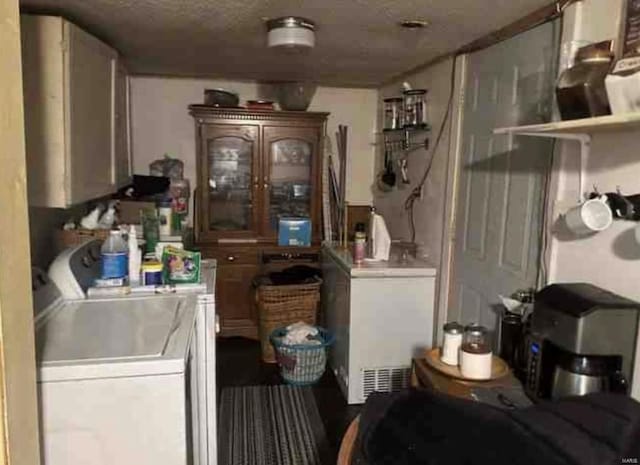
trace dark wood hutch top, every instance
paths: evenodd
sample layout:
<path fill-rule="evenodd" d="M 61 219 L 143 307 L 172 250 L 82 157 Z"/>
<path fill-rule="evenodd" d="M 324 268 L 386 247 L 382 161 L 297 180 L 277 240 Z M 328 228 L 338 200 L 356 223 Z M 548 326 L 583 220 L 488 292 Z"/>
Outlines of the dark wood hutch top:
<path fill-rule="evenodd" d="M 241 108 L 225 108 L 199 104 L 193 104 L 188 107 L 191 115 L 195 118 L 210 118 L 249 121 L 290 119 L 299 121 L 307 119 L 316 121 L 326 119 L 330 113 L 326 112 L 290 111 L 262 110 L 253 110 Z"/>

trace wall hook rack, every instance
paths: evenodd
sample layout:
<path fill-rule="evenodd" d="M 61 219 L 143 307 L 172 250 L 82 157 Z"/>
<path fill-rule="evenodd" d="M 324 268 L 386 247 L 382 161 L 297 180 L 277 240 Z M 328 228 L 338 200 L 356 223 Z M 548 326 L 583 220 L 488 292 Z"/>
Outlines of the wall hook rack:
<path fill-rule="evenodd" d="M 429 150 L 429 138 L 427 135 L 422 142 L 413 141 L 413 134 L 424 132 L 429 132 L 431 128 L 427 127 L 408 127 L 397 129 L 385 129 L 382 133 L 384 141 L 384 146 L 398 147 L 400 152 L 403 152 L 405 155 L 413 151 L 420 149 Z"/>

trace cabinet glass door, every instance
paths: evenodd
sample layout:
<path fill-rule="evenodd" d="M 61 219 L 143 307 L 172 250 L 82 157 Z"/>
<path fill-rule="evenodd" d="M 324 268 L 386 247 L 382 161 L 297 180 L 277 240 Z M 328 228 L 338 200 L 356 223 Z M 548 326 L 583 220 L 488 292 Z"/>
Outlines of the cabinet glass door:
<path fill-rule="evenodd" d="M 258 128 L 254 126 L 213 126 L 205 128 L 204 147 L 206 169 L 202 170 L 206 178 L 202 180 L 206 194 L 203 215 L 206 223 L 204 227 L 215 236 L 251 235 L 256 229 L 256 195 L 257 177 L 255 177 L 258 145 L 257 137 Z"/>
<path fill-rule="evenodd" d="M 265 193 L 266 200 L 264 210 L 266 235 L 275 235 L 278 228 L 279 219 L 283 217 L 314 218 L 315 202 L 313 192 L 315 188 L 315 159 L 317 148 L 317 130 L 305 128 L 288 128 L 264 127 L 264 137 L 266 148 L 265 153 L 268 176 L 264 186 L 269 190 Z"/>

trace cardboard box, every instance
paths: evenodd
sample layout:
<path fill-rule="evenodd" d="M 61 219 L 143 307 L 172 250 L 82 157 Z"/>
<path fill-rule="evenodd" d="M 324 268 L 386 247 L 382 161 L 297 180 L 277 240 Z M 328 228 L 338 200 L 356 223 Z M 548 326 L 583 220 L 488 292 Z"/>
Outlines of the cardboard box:
<path fill-rule="evenodd" d="M 311 220 L 307 218 L 302 218 L 284 217 L 279 219 L 278 238 L 278 245 L 283 246 L 311 246 Z"/>
<path fill-rule="evenodd" d="M 118 209 L 119 219 L 121 223 L 128 224 L 135 224 L 137 225 L 141 223 L 141 211 L 150 208 L 155 209 L 156 207 L 155 202 L 143 201 L 120 200 Z"/>

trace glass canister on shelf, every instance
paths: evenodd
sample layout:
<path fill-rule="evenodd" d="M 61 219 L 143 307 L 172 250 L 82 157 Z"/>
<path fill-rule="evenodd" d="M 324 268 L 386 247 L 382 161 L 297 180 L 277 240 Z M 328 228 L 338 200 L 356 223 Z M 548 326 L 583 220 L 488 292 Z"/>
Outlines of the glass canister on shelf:
<path fill-rule="evenodd" d="M 614 55 L 611 50 L 612 42 L 609 40 L 580 48 L 575 58 L 575 64 L 560 75 L 557 83 L 556 94 L 559 111 L 563 120 L 570 120 L 609 115 L 611 112 L 605 84 L 605 80 L 609 72 Z"/>
<path fill-rule="evenodd" d="M 384 129 L 389 130 L 401 129 L 404 125 L 403 98 L 397 97 L 384 99 Z"/>
<path fill-rule="evenodd" d="M 404 127 L 411 128 L 416 128 L 423 129 L 428 127 L 427 120 L 427 103 L 426 99 L 427 91 L 426 89 L 412 89 L 403 91 L 404 105 Z"/>
<path fill-rule="evenodd" d="M 491 378 L 492 358 L 492 352 L 488 330 L 483 326 L 473 324 L 465 327 L 462 344 L 460 348 L 460 370 L 463 377 L 471 379 L 481 380 Z"/>

